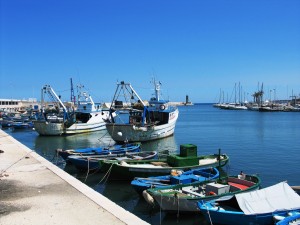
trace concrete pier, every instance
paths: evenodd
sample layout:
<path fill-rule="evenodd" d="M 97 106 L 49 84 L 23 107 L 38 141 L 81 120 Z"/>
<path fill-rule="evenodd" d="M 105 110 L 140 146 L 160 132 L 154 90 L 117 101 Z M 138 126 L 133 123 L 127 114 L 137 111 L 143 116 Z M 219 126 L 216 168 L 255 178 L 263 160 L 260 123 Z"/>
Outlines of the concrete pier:
<path fill-rule="evenodd" d="M 146 225 L 147 223 L 124 209 L 76 179 L 19 142 L 10 136 L 2 130 L 0 130 L 0 225 L 81 225 L 93 225 L 97 224 L 106 225 L 132 224 Z"/>

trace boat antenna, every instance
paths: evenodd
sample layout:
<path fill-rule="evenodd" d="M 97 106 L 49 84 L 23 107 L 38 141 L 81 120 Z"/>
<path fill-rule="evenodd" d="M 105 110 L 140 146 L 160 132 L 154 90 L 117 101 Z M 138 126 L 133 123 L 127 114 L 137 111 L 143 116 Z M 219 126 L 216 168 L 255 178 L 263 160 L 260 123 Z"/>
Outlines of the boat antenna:
<path fill-rule="evenodd" d="M 154 86 L 155 90 L 155 97 L 158 102 L 160 99 L 160 95 L 161 87 L 162 83 L 159 81 L 160 82 L 156 82 L 155 78 L 153 78 L 152 82 Z"/>
<path fill-rule="evenodd" d="M 75 106 L 76 98 L 74 94 L 74 91 L 72 78 L 70 78 L 71 86 L 71 102 L 75 103 L 74 104 Z"/>

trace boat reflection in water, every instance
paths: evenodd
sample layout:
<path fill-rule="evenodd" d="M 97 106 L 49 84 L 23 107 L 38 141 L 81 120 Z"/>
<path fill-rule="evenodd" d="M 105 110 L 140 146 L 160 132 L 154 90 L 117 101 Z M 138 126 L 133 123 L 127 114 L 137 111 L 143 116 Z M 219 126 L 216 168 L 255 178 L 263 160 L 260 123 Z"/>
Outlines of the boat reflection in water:
<path fill-rule="evenodd" d="M 97 132 L 79 134 L 68 136 L 36 136 L 34 144 L 34 150 L 50 161 L 54 159 L 57 153 L 55 149 L 66 149 L 94 147 L 113 145 L 116 143 L 111 139 L 106 130 L 102 131 L 95 131 Z"/>
<path fill-rule="evenodd" d="M 143 142 L 141 147 L 143 151 L 158 151 L 158 152 L 167 150 L 171 154 L 178 152 L 179 152 L 179 145 L 177 145 L 176 141 L 174 136 L 170 136 L 162 139 L 146 142 Z"/>

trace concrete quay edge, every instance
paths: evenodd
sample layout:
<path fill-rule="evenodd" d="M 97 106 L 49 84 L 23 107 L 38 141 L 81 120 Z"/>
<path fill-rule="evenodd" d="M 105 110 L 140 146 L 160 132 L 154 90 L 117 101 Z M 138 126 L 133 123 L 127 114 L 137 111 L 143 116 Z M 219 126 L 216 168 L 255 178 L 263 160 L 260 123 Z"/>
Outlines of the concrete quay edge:
<path fill-rule="evenodd" d="M 33 158 L 37 161 L 37 164 L 52 172 L 52 173 L 46 175 L 49 180 L 59 178 L 66 182 L 68 187 L 69 186 L 73 187 L 70 192 L 76 192 L 76 190 L 86 197 L 89 200 L 84 200 L 85 204 L 87 203 L 91 209 L 96 207 L 96 209 L 90 210 L 85 212 L 86 216 L 89 220 L 87 224 L 127 224 L 129 225 L 134 224 L 145 225 L 149 224 L 133 214 L 118 205 L 78 180 L 53 164 L 6 133 L 2 130 L 0 130 L 0 150 L 5 151 L 0 154 L 0 161 L 4 162 L 0 168 L 0 187 L 2 181 L 7 178 L 3 174 L 13 179 L 18 179 L 22 182 L 22 176 L 15 176 L 17 172 L 15 168 L 21 159 L 29 156 Z M 75 203 L 72 207 L 74 207 L 74 212 L 70 215 L 64 215 L 67 217 L 76 216 L 76 210 L 83 210 L 83 205 L 76 206 L 76 199 L 77 194 L 72 194 L 72 199 Z M 12 215 L 17 216 L 22 216 L 22 211 L 14 212 L 10 214 L 2 216 L 0 211 L 0 224 L 2 225 L 1 220 Z M 69 223 L 62 218 L 57 221 L 51 223 L 53 224 L 74 224 L 74 220 Z M 9 199 L 2 200 L 0 195 L 0 206 L 7 202 L 10 204 L 17 202 Z M 100 213 L 107 217 L 106 220 L 99 221 Z M 90 216 L 88 215 L 93 212 L 99 212 L 99 216 Z M 11 154 L 8 160 L 4 161 L 5 153 Z M 29 172 L 33 177 L 37 173 L 37 169 Z M 41 201 L 37 204 L 41 204 L 42 209 L 47 202 Z M 25 221 L 21 224 L 34 224 L 34 222 L 29 220 L 27 223 Z M 34 179 L 35 186 L 39 186 L 39 180 Z M 36 167 L 36 162 L 33 161 L 31 166 Z M 45 182 L 40 185 L 47 189 Z M 13 219 L 12 223 L 4 223 L 7 224 L 16 224 Z M 51 185 L 47 187 L 51 190 Z M 78 224 L 83 224 L 79 220 Z M 59 202 L 59 204 L 64 204 L 63 202 Z M 30 211 L 35 209 L 26 209 Z M 81 202 L 84 201 L 79 197 Z M 97 220 L 92 222 L 91 219 Z M 23 152 L 22 156 L 19 152 Z M 34 210 L 31 214 L 35 214 Z M 44 224 L 49 224 L 49 221 Z M 13 149 L 13 153 L 10 149 Z M 67 214 L 70 211 L 66 211 Z M 103 211 L 107 211 L 104 214 Z M 63 212 L 60 212 L 63 216 Z"/>

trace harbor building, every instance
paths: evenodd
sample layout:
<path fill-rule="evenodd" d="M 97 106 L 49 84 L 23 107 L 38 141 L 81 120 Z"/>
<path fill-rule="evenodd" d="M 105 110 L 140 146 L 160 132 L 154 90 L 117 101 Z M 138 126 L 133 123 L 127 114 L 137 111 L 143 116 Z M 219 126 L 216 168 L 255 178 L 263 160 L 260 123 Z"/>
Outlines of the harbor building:
<path fill-rule="evenodd" d="M 29 98 L 28 100 L 10 99 L 0 99 L 0 111 L 7 112 L 25 112 L 29 110 L 38 110 L 39 106 L 39 103 L 38 103 L 36 98 Z"/>

